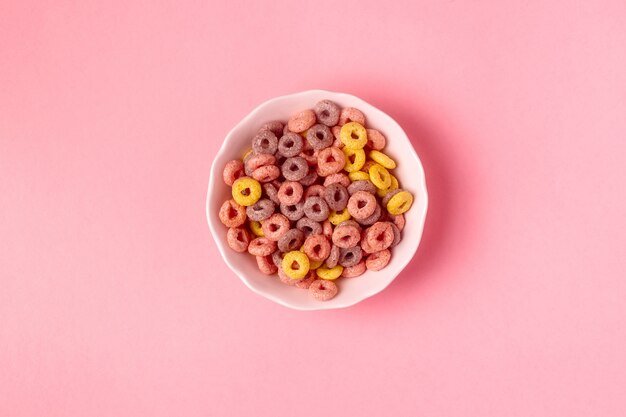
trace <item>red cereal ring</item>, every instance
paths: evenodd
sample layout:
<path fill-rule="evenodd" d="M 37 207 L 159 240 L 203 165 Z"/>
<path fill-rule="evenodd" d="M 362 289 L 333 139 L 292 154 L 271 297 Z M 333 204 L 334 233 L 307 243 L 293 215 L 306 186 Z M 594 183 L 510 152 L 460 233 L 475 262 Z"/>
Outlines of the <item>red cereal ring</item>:
<path fill-rule="evenodd" d="M 321 176 L 326 176 L 338 173 L 343 170 L 345 163 L 345 155 L 341 149 L 331 146 L 319 151 L 317 162 L 317 173 Z"/>
<path fill-rule="evenodd" d="M 342 277 L 347 278 L 352 278 L 360 276 L 366 271 L 366 264 L 365 260 L 361 260 L 359 263 L 351 267 L 344 267 L 343 271 L 342 272 Z"/>
<path fill-rule="evenodd" d="M 278 213 L 274 213 L 274 214 L 264 221 L 262 223 L 262 227 L 263 233 L 267 239 L 274 241 L 278 241 L 290 228 L 290 223 L 288 218 L 282 214 Z"/>
<path fill-rule="evenodd" d="M 350 248 L 356 246 L 359 242 L 361 238 L 361 234 L 360 230 L 356 227 L 347 225 L 348 226 L 339 226 L 335 228 L 332 234 L 332 243 L 340 248 Z"/>
<path fill-rule="evenodd" d="M 386 138 L 382 133 L 377 130 L 373 129 L 366 129 L 368 141 L 367 139 L 367 146 L 371 149 L 381 151 L 386 145 Z"/>
<path fill-rule="evenodd" d="M 245 222 L 246 218 L 246 208 L 238 204 L 232 199 L 231 199 L 224 202 L 220 208 L 218 216 L 220 220 L 225 226 L 230 227 L 236 227 L 240 226 Z"/>
<path fill-rule="evenodd" d="M 359 110 L 355 108 L 351 107 L 347 107 L 341 110 L 339 121 L 338 124 L 340 127 L 349 122 L 356 122 L 364 126 L 365 124 L 365 117 L 363 113 Z"/>
<path fill-rule="evenodd" d="M 293 132 L 300 133 L 305 131 L 315 124 L 316 120 L 316 116 L 313 110 L 308 109 L 299 112 L 293 115 L 288 121 L 288 129 Z"/>
<path fill-rule="evenodd" d="M 292 205 L 298 203 L 302 199 L 304 191 L 302 186 L 299 182 L 293 181 L 285 181 L 281 186 L 278 192 L 277 196 L 280 203 L 288 205 Z"/>
<path fill-rule="evenodd" d="M 256 180 L 260 182 L 265 183 L 270 182 L 276 179 L 280 176 L 280 170 L 277 166 L 273 165 L 266 165 L 255 169 L 252 173 L 252 177 Z"/>
<path fill-rule="evenodd" d="M 259 270 L 263 273 L 267 275 L 271 275 L 276 273 L 278 269 L 273 262 L 271 256 L 256 256 L 256 259 Z"/>
<path fill-rule="evenodd" d="M 342 173 L 335 173 L 337 174 L 332 174 L 327 176 L 324 181 L 323 185 L 326 187 L 334 183 L 338 183 L 342 185 L 347 188 L 350 184 L 351 182 L 349 178 L 346 174 Z"/>
<path fill-rule="evenodd" d="M 325 220 L 322 224 L 322 233 L 327 239 L 331 239 L 332 238 L 333 230 L 333 226 L 330 222 L 329 220 Z"/>
<path fill-rule="evenodd" d="M 224 169 L 223 174 L 223 180 L 228 186 L 232 186 L 235 180 L 241 177 L 245 176 L 243 161 L 239 160 L 232 160 L 227 163 Z"/>
<path fill-rule="evenodd" d="M 227 243 L 231 249 L 241 253 L 246 252 L 250 241 L 250 234 L 245 228 L 241 227 L 236 227 L 234 228 L 229 228 L 227 234 Z"/>
<path fill-rule="evenodd" d="M 353 218 L 357 220 L 361 219 L 365 219 L 370 216 L 375 212 L 377 206 L 377 202 L 375 196 L 365 191 L 357 191 L 349 198 L 347 207 L 350 214 Z"/>
<path fill-rule="evenodd" d="M 325 188 L 323 185 L 315 184 L 310 186 L 304 191 L 304 198 L 306 199 L 313 196 L 322 197 L 324 196 Z"/>
<path fill-rule="evenodd" d="M 319 151 L 311 148 L 309 149 L 305 149 L 301 152 L 300 152 L 299 156 L 303 158 L 309 166 L 315 166 L 317 163 L 318 155 Z"/>
<path fill-rule="evenodd" d="M 335 297 L 338 292 L 337 285 L 333 281 L 321 279 L 317 279 L 310 284 L 309 289 L 310 294 L 316 299 L 320 301 L 326 301 L 331 299 Z"/>
<path fill-rule="evenodd" d="M 381 270 L 389 263 L 391 256 L 391 252 L 387 249 L 383 249 L 383 250 L 373 253 L 367 257 L 365 262 L 367 270 L 377 271 Z"/>
<path fill-rule="evenodd" d="M 376 222 L 370 227 L 366 231 L 366 237 L 365 239 L 370 248 L 375 252 L 383 250 L 388 248 L 394 241 L 394 232 L 392 227 L 390 223 L 386 222 Z"/>
<path fill-rule="evenodd" d="M 265 237 L 257 237 L 250 242 L 248 247 L 248 251 L 251 255 L 258 256 L 269 256 L 275 251 L 277 246 L 275 241 L 272 241 Z"/>
<path fill-rule="evenodd" d="M 308 289 L 310 287 L 311 283 L 315 281 L 317 278 L 317 276 L 314 270 L 311 270 L 306 277 L 300 280 L 294 280 L 296 281 L 294 285 L 298 288 L 304 289 Z M 294 281 L 293 279 L 290 280 Z"/>
<path fill-rule="evenodd" d="M 331 250 L 331 246 L 327 239 L 322 235 L 311 235 L 307 237 L 305 241 L 302 249 L 309 259 L 315 261 L 324 261 L 329 255 Z"/>

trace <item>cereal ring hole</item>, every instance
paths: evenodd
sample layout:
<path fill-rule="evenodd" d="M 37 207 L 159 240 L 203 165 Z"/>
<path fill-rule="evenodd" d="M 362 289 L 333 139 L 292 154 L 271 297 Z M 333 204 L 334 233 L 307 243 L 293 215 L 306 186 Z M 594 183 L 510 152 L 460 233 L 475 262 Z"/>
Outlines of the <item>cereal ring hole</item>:
<path fill-rule="evenodd" d="M 354 131 L 352 131 L 351 134 L 351 138 L 354 139 L 359 139 L 359 138 L 358 134 Z"/>
<path fill-rule="evenodd" d="M 300 268 L 300 266 L 298 262 L 297 261 L 293 261 L 290 267 L 291 267 L 292 270 L 299 270 Z"/>
<path fill-rule="evenodd" d="M 246 188 L 242 190 L 241 189 L 241 194 L 244 196 L 248 196 L 252 193 L 251 192 L 250 188 Z"/>
<path fill-rule="evenodd" d="M 356 158 L 356 154 L 353 153 L 348 156 L 348 160 L 350 164 L 355 164 Z"/>
<path fill-rule="evenodd" d="M 357 207 L 360 209 L 365 207 L 367 204 L 367 202 L 363 200 L 359 200 L 357 203 Z"/>
<path fill-rule="evenodd" d="M 276 232 L 279 228 L 279 226 L 273 223 L 268 226 L 270 232 Z"/>
<path fill-rule="evenodd" d="M 321 116 L 324 118 L 326 118 L 330 116 L 330 112 L 329 114 L 328 110 L 324 110 L 321 112 Z"/>

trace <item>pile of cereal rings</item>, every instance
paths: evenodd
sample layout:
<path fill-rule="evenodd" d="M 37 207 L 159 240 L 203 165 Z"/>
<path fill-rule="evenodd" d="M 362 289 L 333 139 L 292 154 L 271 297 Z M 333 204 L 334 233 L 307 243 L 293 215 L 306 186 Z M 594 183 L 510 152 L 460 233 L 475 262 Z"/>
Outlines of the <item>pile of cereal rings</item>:
<path fill-rule="evenodd" d="M 283 283 L 308 290 L 315 299 L 322 301 L 330 300 L 338 293 L 337 278 L 357 278 L 367 270 L 380 271 L 390 262 L 392 248 L 399 244 L 405 221 L 403 213 L 411 208 L 413 195 L 400 188 L 399 180 L 390 172 L 396 167 L 396 162 L 383 152 L 387 140 L 381 132 L 366 127 L 364 114 L 354 107 L 342 108 L 332 101 L 322 100 L 311 109 L 301 111 L 292 116 L 285 125 L 280 121 L 271 121 L 262 126 L 252 140 L 252 148 L 239 159 L 228 162 L 223 170 L 223 180 L 232 190 L 232 199 L 225 201 L 219 210 L 219 218 L 227 228 L 227 244 L 235 251 L 255 256 L 260 271 L 268 275 L 276 274 Z"/>

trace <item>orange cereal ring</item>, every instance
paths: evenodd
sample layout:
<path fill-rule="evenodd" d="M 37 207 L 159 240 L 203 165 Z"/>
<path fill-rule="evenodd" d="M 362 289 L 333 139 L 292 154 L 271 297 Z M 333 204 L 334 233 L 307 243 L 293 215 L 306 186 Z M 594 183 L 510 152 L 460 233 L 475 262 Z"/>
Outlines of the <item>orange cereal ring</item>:
<path fill-rule="evenodd" d="M 298 288 L 304 289 L 308 289 L 312 283 L 313 282 L 317 279 L 317 276 L 314 270 L 311 270 L 306 277 L 300 280 L 296 280 L 294 285 Z"/>
<path fill-rule="evenodd" d="M 373 253 L 367 257 L 365 263 L 367 270 L 378 271 L 386 267 L 389 262 L 391 257 L 391 252 L 387 249 L 386 249 Z"/>
<path fill-rule="evenodd" d="M 271 258 L 271 256 L 256 256 L 257 265 L 260 271 L 266 275 L 270 275 L 275 274 L 278 270 L 278 269 L 274 264 Z"/>
<path fill-rule="evenodd" d="M 303 246 L 303 250 L 310 260 L 317 261 L 324 261 L 329 255 L 331 250 L 331 246 L 327 239 L 322 235 L 311 235 L 307 237 L 305 241 Z"/>
<path fill-rule="evenodd" d="M 305 131 L 315 124 L 316 120 L 316 116 L 314 110 L 308 109 L 299 112 L 293 115 L 288 121 L 287 125 L 289 130 L 293 132 L 300 133 Z"/>
<path fill-rule="evenodd" d="M 380 132 L 374 129 L 366 129 L 367 133 L 367 146 L 371 149 L 381 151 L 386 145 L 386 139 L 384 135 Z"/>
<path fill-rule="evenodd" d="M 227 234 L 227 243 L 231 249 L 241 253 L 246 252 L 250 241 L 250 234 L 245 228 L 241 227 L 236 227 L 234 228 L 229 228 Z"/>
<path fill-rule="evenodd" d="M 258 168 L 252 172 L 252 177 L 256 180 L 263 183 L 270 182 L 276 179 L 280 176 L 280 170 L 277 166 L 273 165 L 267 165 Z"/>
<path fill-rule="evenodd" d="M 344 267 L 342 274 L 342 277 L 347 278 L 352 278 L 360 276 L 366 271 L 366 264 L 365 260 L 362 259 L 359 263 L 351 267 Z"/>
<path fill-rule="evenodd" d="M 317 172 L 319 176 L 326 176 L 338 173 L 343 169 L 346 161 L 344 153 L 341 149 L 330 146 L 319 151 L 317 162 Z"/>
<path fill-rule="evenodd" d="M 227 163 L 224 169 L 223 174 L 223 180 L 228 186 L 232 186 L 235 180 L 245 175 L 243 162 L 240 160 L 232 160 Z"/>
<path fill-rule="evenodd" d="M 289 219 L 284 215 L 279 213 L 275 213 L 267 219 L 262 223 L 262 229 L 265 237 L 273 241 L 278 241 L 290 228 L 290 224 Z"/>
<path fill-rule="evenodd" d="M 329 220 L 325 220 L 322 224 L 322 233 L 327 239 L 331 239 L 332 238 L 333 230 L 333 226 Z"/>
<path fill-rule="evenodd" d="M 335 228 L 332 234 L 332 241 L 334 245 L 342 249 L 349 248 L 356 246 L 359 242 L 361 238 L 361 233 L 358 227 L 349 225 L 345 225 L 343 226 L 339 226 Z"/>
<path fill-rule="evenodd" d="M 302 186 L 299 182 L 293 181 L 284 181 L 278 191 L 277 198 L 281 204 L 292 205 L 298 203 L 302 199 L 304 191 Z"/>
<path fill-rule="evenodd" d="M 341 173 L 332 174 L 327 176 L 324 181 L 323 185 L 324 185 L 325 188 L 334 183 L 338 183 L 342 185 L 347 188 L 350 184 L 351 182 L 349 178 L 346 174 L 339 172 Z"/>
<path fill-rule="evenodd" d="M 347 107 L 341 110 L 338 125 L 342 126 L 350 122 L 356 122 L 362 125 L 365 125 L 365 117 L 363 113 L 359 110 L 355 108 L 351 107 Z"/>
<path fill-rule="evenodd" d="M 393 242 L 395 237 L 393 229 L 390 223 L 386 222 L 375 222 L 371 227 L 366 230 L 366 240 L 370 248 L 372 248 L 375 252 L 380 251 L 386 249 L 391 246 Z"/>
<path fill-rule="evenodd" d="M 268 256 L 276 251 L 277 245 L 275 241 L 272 241 L 265 237 L 257 237 L 250 242 L 248 247 L 248 251 L 251 255 L 258 256 Z"/>
<path fill-rule="evenodd" d="M 366 218 L 370 216 L 374 213 L 376 209 L 377 203 L 376 199 L 374 195 L 365 191 L 357 191 L 349 198 L 347 207 L 349 212 L 351 216 L 357 220 Z"/>
<path fill-rule="evenodd" d="M 332 281 L 321 279 L 317 279 L 310 284 L 309 289 L 310 294 L 316 299 L 320 301 L 327 301 L 335 297 L 338 292 L 338 288 L 336 284 Z"/>
<path fill-rule="evenodd" d="M 236 227 L 240 226 L 245 222 L 246 218 L 246 208 L 236 203 L 234 200 L 231 199 L 224 202 L 220 208 L 218 216 L 220 220 L 225 226 L 230 227 Z"/>

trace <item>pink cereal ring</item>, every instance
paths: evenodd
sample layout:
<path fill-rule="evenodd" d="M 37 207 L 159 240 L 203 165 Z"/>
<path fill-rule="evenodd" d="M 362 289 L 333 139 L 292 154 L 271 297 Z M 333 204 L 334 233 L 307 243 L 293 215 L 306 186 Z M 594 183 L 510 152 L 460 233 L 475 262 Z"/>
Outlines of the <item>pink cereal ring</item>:
<path fill-rule="evenodd" d="M 262 222 L 262 229 L 264 234 L 267 239 L 274 241 L 278 241 L 290 228 L 290 223 L 288 218 L 284 215 L 279 213 L 275 213 L 266 220 Z"/>
<path fill-rule="evenodd" d="M 329 220 L 325 220 L 322 224 L 322 234 L 328 239 L 332 239 L 333 230 L 333 226 L 330 222 Z"/>
<path fill-rule="evenodd" d="M 402 231 L 405 225 L 405 219 L 403 214 L 395 215 L 393 215 L 389 214 L 388 216 L 390 220 L 391 221 L 396 225 L 400 232 L 401 231 Z"/>
<path fill-rule="evenodd" d="M 316 120 L 316 116 L 314 110 L 308 109 L 299 112 L 293 115 L 289 120 L 287 125 L 290 131 L 300 133 L 305 131 L 315 124 Z"/>
<path fill-rule="evenodd" d="M 283 268 L 278 267 L 278 276 L 280 281 L 285 284 L 290 286 L 294 286 L 301 280 L 293 279 L 291 278 L 286 275 L 282 269 Z M 304 278 L 302 279 L 307 279 L 305 278 Z"/>
<path fill-rule="evenodd" d="M 331 132 L 332 132 L 335 139 L 335 143 L 339 142 L 340 143 L 343 145 L 343 141 L 342 143 L 340 137 L 341 126 L 335 126 L 331 128 Z"/>
<path fill-rule="evenodd" d="M 271 259 L 271 256 L 256 256 L 256 259 L 259 270 L 263 273 L 267 275 L 271 275 L 276 273 L 278 269 Z"/>
<path fill-rule="evenodd" d="M 307 289 L 310 287 L 311 283 L 315 281 L 317 278 L 317 276 L 314 270 L 311 270 L 306 277 L 300 280 L 294 280 L 296 281 L 294 285 L 298 288 Z M 294 281 L 293 279 L 290 280 Z"/>
<path fill-rule="evenodd" d="M 323 176 L 327 176 L 333 174 L 338 173 L 343 170 L 345 163 L 345 155 L 341 149 L 332 146 L 321 150 L 318 155 L 317 164 L 318 168 L 317 171 L 318 175 Z"/>
<path fill-rule="evenodd" d="M 341 110 L 338 126 L 342 126 L 349 122 L 356 122 L 364 126 L 365 124 L 365 117 L 363 113 L 359 110 L 355 108 L 351 107 L 347 107 Z"/>
<path fill-rule="evenodd" d="M 332 240 L 333 244 L 341 248 L 350 248 L 356 246 L 359 242 L 361 238 L 361 233 L 359 229 L 355 226 L 349 225 L 339 226 L 335 228 L 332 234 Z"/>
<path fill-rule="evenodd" d="M 368 141 L 367 139 L 367 146 L 372 149 L 380 151 L 386 146 L 386 138 L 382 133 L 377 130 L 373 129 L 366 129 Z"/>
<path fill-rule="evenodd" d="M 347 278 L 354 278 L 359 276 L 363 274 L 366 270 L 366 264 L 365 260 L 361 260 L 359 263 L 351 267 L 344 267 L 343 271 L 342 272 L 342 277 Z"/>
<path fill-rule="evenodd" d="M 219 211 L 218 215 L 221 222 L 226 226 L 231 228 L 241 226 L 245 222 L 246 218 L 246 208 L 236 203 L 234 200 L 231 199 L 224 202 Z"/>
<path fill-rule="evenodd" d="M 252 177 L 256 180 L 263 183 L 270 182 L 277 179 L 280 175 L 280 169 L 275 165 L 266 165 L 255 169 L 252 173 Z"/>
<path fill-rule="evenodd" d="M 335 173 L 337 174 L 332 174 L 327 176 L 324 181 L 324 186 L 327 187 L 332 184 L 334 183 L 338 183 L 342 185 L 347 188 L 350 184 L 351 182 L 349 178 L 346 174 L 342 173 Z"/>
<path fill-rule="evenodd" d="M 331 246 L 329 242 L 324 235 L 311 235 L 306 238 L 302 249 L 309 259 L 315 261 L 324 261 L 329 255 L 331 250 Z"/>
<path fill-rule="evenodd" d="M 276 249 L 277 245 L 275 241 L 270 240 L 265 237 L 257 237 L 250 242 L 248 248 L 249 253 L 255 256 L 268 256 L 272 254 Z"/>
<path fill-rule="evenodd" d="M 227 163 L 224 169 L 223 174 L 223 180 L 228 186 L 232 186 L 235 180 L 245 175 L 243 162 L 240 160 L 232 160 Z"/>
<path fill-rule="evenodd" d="M 371 249 L 375 252 L 381 251 L 391 246 L 395 239 L 394 231 L 390 223 L 386 222 L 375 222 L 370 228 L 366 229 L 366 239 L 367 243 Z"/>
<path fill-rule="evenodd" d="M 245 229 L 241 227 L 234 228 L 229 228 L 227 234 L 227 243 L 231 249 L 241 253 L 246 252 L 250 241 L 250 236 L 249 232 Z"/>
<path fill-rule="evenodd" d="M 325 192 L 325 188 L 323 185 L 316 184 L 309 186 L 304 192 L 304 199 L 306 199 L 313 196 L 322 197 L 323 197 Z"/>
<path fill-rule="evenodd" d="M 348 211 L 353 218 L 358 220 L 362 219 L 366 219 L 374 213 L 376 209 L 377 203 L 376 199 L 374 195 L 365 191 L 358 191 L 351 195 L 347 205 Z"/>
<path fill-rule="evenodd" d="M 316 299 L 320 301 L 326 301 L 331 299 L 335 297 L 338 292 L 338 288 L 336 284 L 332 281 L 321 279 L 317 279 L 310 284 L 309 289 L 310 294 Z"/>
<path fill-rule="evenodd" d="M 293 205 L 301 201 L 304 191 L 302 186 L 299 182 L 293 181 L 285 181 L 280 187 L 277 194 L 277 197 L 280 203 L 288 205 Z"/>
<path fill-rule="evenodd" d="M 314 166 L 317 164 L 318 156 L 319 151 L 311 148 L 302 151 L 299 155 L 301 157 L 306 161 L 309 166 Z"/>
<path fill-rule="evenodd" d="M 276 161 L 276 157 L 273 155 L 264 153 L 262 154 L 257 154 L 252 156 L 246 160 L 246 164 L 249 171 L 253 172 L 257 169 L 264 166 L 271 165 L 275 165 Z"/>
<path fill-rule="evenodd" d="M 386 267 L 389 262 L 391 257 L 391 252 L 387 249 L 386 249 L 373 253 L 367 257 L 365 263 L 367 270 L 378 271 Z"/>

